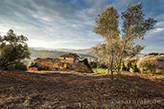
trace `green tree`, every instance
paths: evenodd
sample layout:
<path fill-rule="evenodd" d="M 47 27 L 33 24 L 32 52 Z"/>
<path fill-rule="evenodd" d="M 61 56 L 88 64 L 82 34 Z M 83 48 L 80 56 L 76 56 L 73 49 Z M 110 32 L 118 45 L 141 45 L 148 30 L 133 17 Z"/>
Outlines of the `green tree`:
<path fill-rule="evenodd" d="M 135 4 L 131 6 L 128 5 L 126 10 L 121 13 L 121 17 L 123 21 L 122 29 L 120 30 L 118 29 L 119 25 L 119 21 L 118 20 L 119 16 L 116 9 L 111 5 L 104 9 L 103 9 L 102 13 L 97 15 L 97 18 L 95 18 L 96 26 L 93 27 L 93 32 L 97 34 L 101 37 L 104 38 L 104 43 L 99 43 L 94 47 L 92 47 L 92 53 L 93 53 L 98 57 L 101 62 L 105 63 L 108 67 L 108 72 L 110 69 L 111 75 L 111 80 L 113 80 L 113 73 L 112 69 L 118 69 L 117 72 L 117 78 L 119 77 L 120 71 L 121 61 L 122 63 L 125 58 L 130 58 L 135 56 L 137 54 L 142 50 L 144 49 L 145 45 L 141 45 L 137 44 L 137 45 L 133 42 L 136 40 L 140 41 L 144 39 L 144 35 L 145 35 L 147 31 L 152 30 L 156 21 L 152 18 L 145 19 L 144 17 L 142 3 L 140 2 L 137 4 Z"/>
<path fill-rule="evenodd" d="M 88 64 L 88 59 L 86 57 L 83 61 L 83 65 L 84 63 L 90 70 L 91 68 L 91 67 L 89 63 Z"/>
<path fill-rule="evenodd" d="M 11 28 L 7 33 L 7 34 L 2 37 L 1 35 L 0 38 L 0 66 L 3 67 L 7 67 L 7 66 L 15 64 L 26 58 L 31 58 L 29 57 L 31 53 L 30 52 L 28 49 L 28 46 L 26 42 L 28 39 L 22 35 L 17 36 Z"/>

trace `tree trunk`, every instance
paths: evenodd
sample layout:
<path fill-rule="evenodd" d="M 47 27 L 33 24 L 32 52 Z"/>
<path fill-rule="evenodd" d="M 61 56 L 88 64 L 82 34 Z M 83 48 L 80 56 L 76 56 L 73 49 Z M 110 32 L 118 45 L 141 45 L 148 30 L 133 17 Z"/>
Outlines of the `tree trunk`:
<path fill-rule="evenodd" d="M 118 68 L 117 75 L 117 81 L 118 81 L 120 73 L 120 68 Z"/>
<path fill-rule="evenodd" d="M 107 74 L 109 77 L 109 68 L 107 68 Z"/>
<path fill-rule="evenodd" d="M 113 81 L 113 73 L 112 69 L 110 69 L 111 71 L 111 81 Z"/>

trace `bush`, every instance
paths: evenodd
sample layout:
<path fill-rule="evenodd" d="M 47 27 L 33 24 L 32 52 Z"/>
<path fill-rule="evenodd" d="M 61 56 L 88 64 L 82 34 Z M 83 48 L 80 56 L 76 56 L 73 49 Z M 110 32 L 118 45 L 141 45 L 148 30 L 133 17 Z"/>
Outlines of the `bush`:
<path fill-rule="evenodd" d="M 86 57 L 83 61 L 83 65 L 84 63 L 90 70 L 91 68 L 90 63 L 89 65 L 87 58 L 86 60 Z"/>
<path fill-rule="evenodd" d="M 142 74 L 144 69 L 147 64 L 146 58 L 145 57 L 141 57 L 137 62 L 136 64 L 138 69 L 140 70 L 141 74 Z"/>
<path fill-rule="evenodd" d="M 130 68 L 129 72 L 130 71 L 132 74 L 134 71 L 134 69 Z"/>
<path fill-rule="evenodd" d="M 97 63 L 95 62 L 90 62 L 91 68 L 97 68 Z"/>
<path fill-rule="evenodd" d="M 17 70 L 21 70 L 26 71 L 27 70 L 26 65 L 22 62 L 18 62 L 14 64 L 14 68 Z"/>
<path fill-rule="evenodd" d="M 128 69 L 129 68 L 125 67 L 124 61 L 121 65 L 121 69 L 122 67 L 121 71 L 128 71 Z"/>
<path fill-rule="evenodd" d="M 159 74 L 160 74 L 164 73 L 163 69 L 156 69 L 156 73 Z"/>
<path fill-rule="evenodd" d="M 126 70 L 131 72 L 133 68 L 133 72 L 139 72 L 139 69 L 137 67 L 136 63 L 137 63 L 137 59 L 132 58 L 132 59 L 127 60 L 124 62 L 124 65 L 126 68 L 122 67 L 127 70 Z M 131 70 L 131 71 L 130 70 Z"/>
<path fill-rule="evenodd" d="M 157 69 L 162 69 L 162 70 L 164 69 L 160 66 L 158 66 Z"/>
<path fill-rule="evenodd" d="M 36 65 L 38 64 L 32 61 L 31 60 L 27 66 L 28 71 L 29 69 L 32 70 L 34 67 L 34 71 L 38 71 L 43 70 L 43 68 Z M 35 69 L 36 67 L 37 69 L 38 70 Z M 30 69 L 31 67 L 32 69 Z"/>
<path fill-rule="evenodd" d="M 156 73 L 159 74 L 164 74 L 164 69 L 160 66 L 158 66 L 156 70 Z"/>
<path fill-rule="evenodd" d="M 99 62 L 99 66 L 98 64 L 97 68 L 104 68 L 104 69 L 108 67 L 104 64 L 100 64 Z"/>
<path fill-rule="evenodd" d="M 148 58 L 147 60 L 146 58 L 147 66 L 146 64 L 146 69 L 153 71 L 155 71 L 159 65 L 159 63 L 156 58 Z"/>
<path fill-rule="evenodd" d="M 148 75 L 149 74 L 152 74 L 152 71 L 151 70 L 147 70 Z"/>

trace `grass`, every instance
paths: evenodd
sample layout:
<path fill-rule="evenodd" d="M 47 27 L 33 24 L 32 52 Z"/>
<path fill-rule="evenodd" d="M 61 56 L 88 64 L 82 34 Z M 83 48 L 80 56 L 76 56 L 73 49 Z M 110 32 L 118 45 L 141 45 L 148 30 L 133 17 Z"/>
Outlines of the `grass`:
<path fill-rule="evenodd" d="M 94 73 L 91 74 L 102 74 L 100 73 L 105 74 L 107 71 L 107 69 L 94 68 L 92 70 Z"/>
<path fill-rule="evenodd" d="M 141 91 L 144 91 L 144 89 L 137 86 L 135 86 L 135 88 Z"/>
<path fill-rule="evenodd" d="M 107 69 L 98 68 L 94 68 L 92 69 L 93 73 L 91 74 L 106 74 L 107 73 Z M 117 69 L 113 69 L 114 72 L 118 70 Z"/>
<path fill-rule="evenodd" d="M 105 107 L 105 109 L 117 109 L 113 107 L 115 106 L 111 105 L 104 104 L 103 107 Z"/>

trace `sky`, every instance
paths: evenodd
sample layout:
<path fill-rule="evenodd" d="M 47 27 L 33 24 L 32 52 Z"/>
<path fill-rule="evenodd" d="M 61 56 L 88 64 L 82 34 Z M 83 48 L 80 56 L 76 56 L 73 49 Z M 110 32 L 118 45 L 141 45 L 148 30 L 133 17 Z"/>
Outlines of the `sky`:
<path fill-rule="evenodd" d="M 147 47 L 141 52 L 164 52 L 164 0 L 0 0 L 0 32 L 2 36 L 6 34 L 9 29 L 13 29 L 17 35 L 21 35 L 21 34 L 25 36 L 29 39 L 28 43 L 29 47 L 35 47 L 54 48 L 54 49 L 58 48 L 81 49 L 89 48 L 95 46 L 99 42 L 103 42 L 103 39 L 96 34 L 92 32 L 94 26 L 96 26 L 94 19 L 98 13 L 101 13 L 104 8 L 108 6 L 112 5 L 118 10 L 119 14 L 123 11 L 126 10 L 127 4 L 131 5 L 137 3 L 141 1 L 144 10 L 145 18 L 154 18 L 158 21 L 155 26 L 155 29 L 151 30 L 145 35 L 144 40 L 138 43 L 145 44 Z M 121 27 L 121 22 L 120 25 Z"/>

